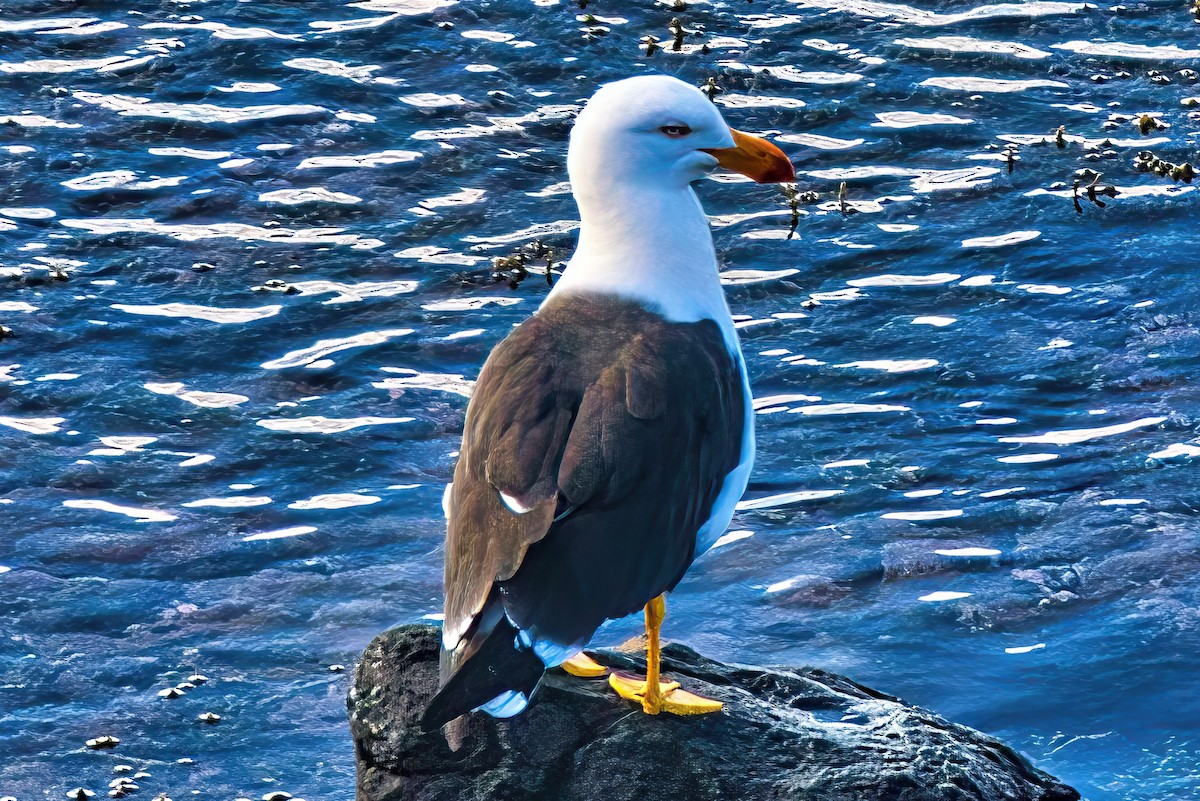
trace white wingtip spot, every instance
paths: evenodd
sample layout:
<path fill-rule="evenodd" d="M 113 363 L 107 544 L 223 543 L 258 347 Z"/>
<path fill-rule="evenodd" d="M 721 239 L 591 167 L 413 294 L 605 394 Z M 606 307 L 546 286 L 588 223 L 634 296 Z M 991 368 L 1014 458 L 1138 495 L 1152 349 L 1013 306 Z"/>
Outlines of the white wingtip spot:
<path fill-rule="evenodd" d="M 535 654 L 548 668 L 556 667 L 582 651 L 582 647 L 578 644 L 562 645 L 546 640 L 534 642 L 533 649 Z"/>
<path fill-rule="evenodd" d="M 451 627 L 444 624 L 442 635 L 442 645 L 444 650 L 449 651 L 455 650 L 459 645 L 461 641 L 463 632 L 455 630 L 458 627 Z"/>
<path fill-rule="evenodd" d="M 524 693 L 513 690 L 509 690 L 497 696 L 485 704 L 477 708 L 496 718 L 507 718 L 515 716 L 524 710 L 529 702 Z"/>
<path fill-rule="evenodd" d="M 499 494 L 502 501 L 509 510 L 516 514 L 523 514 L 528 512 L 533 507 L 527 507 L 521 504 L 519 500 L 501 491 Z"/>

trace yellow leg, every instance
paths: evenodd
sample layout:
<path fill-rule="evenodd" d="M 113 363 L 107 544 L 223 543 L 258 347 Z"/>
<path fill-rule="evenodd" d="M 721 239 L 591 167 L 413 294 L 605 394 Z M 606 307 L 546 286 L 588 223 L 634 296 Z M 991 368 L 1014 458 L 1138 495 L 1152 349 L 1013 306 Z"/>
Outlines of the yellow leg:
<path fill-rule="evenodd" d="M 660 661 L 661 657 L 660 636 L 661 626 L 665 616 L 665 595 L 660 595 L 649 602 L 645 607 L 644 612 L 647 637 L 647 672 L 642 702 L 643 711 L 647 714 L 656 715 L 662 710 L 664 692 L 660 685 Z"/>
<path fill-rule="evenodd" d="M 603 676 L 608 674 L 608 669 L 596 662 L 584 653 L 580 652 L 560 665 L 563 670 L 572 676 L 591 678 Z"/>
<path fill-rule="evenodd" d="M 645 713 L 655 715 L 663 711 L 679 715 L 696 715 L 719 711 L 723 706 L 721 702 L 701 697 L 683 690 L 677 682 L 662 682 L 660 672 L 661 652 L 660 631 L 665 615 L 665 595 L 660 595 L 646 605 L 645 612 L 647 639 L 647 674 L 645 680 L 640 680 L 633 676 L 614 672 L 609 677 L 610 686 L 623 698 L 640 703 Z"/>

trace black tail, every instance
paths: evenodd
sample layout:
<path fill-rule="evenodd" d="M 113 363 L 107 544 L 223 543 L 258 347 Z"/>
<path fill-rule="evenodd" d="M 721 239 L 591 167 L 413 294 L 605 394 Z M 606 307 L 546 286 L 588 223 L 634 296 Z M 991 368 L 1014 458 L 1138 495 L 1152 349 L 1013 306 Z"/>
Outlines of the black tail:
<path fill-rule="evenodd" d="M 431 731 L 511 690 L 522 692 L 529 700 L 545 671 L 545 666 L 532 650 L 521 643 L 516 629 L 500 610 L 485 609 L 476 620 L 492 622 L 488 618 L 496 618 L 489 631 L 485 630 L 486 623 L 480 625 L 470 637 L 461 657 L 454 660 L 449 675 L 443 675 L 441 687 L 430 702 L 421 720 L 422 730 Z M 499 607 L 498 599 L 490 599 L 488 605 L 495 604 Z M 498 615 L 489 615 L 488 611 L 500 611 Z"/>

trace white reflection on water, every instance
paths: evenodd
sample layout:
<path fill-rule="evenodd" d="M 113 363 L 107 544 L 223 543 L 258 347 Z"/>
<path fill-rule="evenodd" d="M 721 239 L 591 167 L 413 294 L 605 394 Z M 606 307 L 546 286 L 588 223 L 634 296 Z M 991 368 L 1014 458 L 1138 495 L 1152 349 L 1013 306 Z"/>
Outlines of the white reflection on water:
<path fill-rule="evenodd" d="M 961 547 L 963 548 L 943 549 L 938 549 L 933 552 L 936 554 L 951 557 L 987 557 L 1000 555 L 1001 551 L 993 548 L 977 547 Z"/>
<path fill-rule="evenodd" d="M 970 21 L 1013 18 L 1022 19 L 1071 14 L 1086 8 L 1086 4 L 1037 0 L 1032 2 L 1006 3 L 979 6 L 957 13 L 939 13 L 901 4 L 882 2 L 875 0 L 793 0 L 800 7 L 818 8 L 850 13 L 860 17 L 892 20 L 902 23 L 924 26 L 945 26 Z"/>
<path fill-rule="evenodd" d="M 947 114 L 901 111 L 903 112 L 877 112 L 875 115 L 878 121 L 871 124 L 875 127 L 902 129 L 934 125 L 967 125 L 974 124 L 976 120 Z"/>
<path fill-rule="evenodd" d="M 327 280 L 295 281 L 291 285 L 301 295 L 316 295 L 334 293 L 335 296 L 322 302 L 329 305 L 360 301 L 367 298 L 390 297 L 415 291 L 419 285 L 417 281 L 403 280 L 371 282 L 364 282 L 353 284 Z"/>
<path fill-rule="evenodd" d="M 11 114 L 9 115 L 0 115 L 0 125 L 13 125 L 30 128 L 59 128 L 70 129 L 83 127 L 78 123 L 67 123 L 36 114 Z"/>
<path fill-rule="evenodd" d="M 169 522 L 178 519 L 175 515 L 161 510 L 136 507 L 125 506 L 101 500 L 73 499 L 63 501 L 63 507 L 88 510 L 95 510 L 121 514 L 135 519 L 140 522 Z"/>
<path fill-rule="evenodd" d="M 414 333 L 414 329 L 407 328 L 378 331 L 370 331 L 342 338 L 320 340 L 311 346 L 290 352 L 279 358 L 261 364 L 264 369 L 282 369 L 307 366 L 331 354 L 349 349 L 365 347 L 384 343 L 395 337 L 405 336 Z"/>
<path fill-rule="evenodd" d="M 45 417 L 41 418 L 29 417 L 0 416 L 0 425 L 8 427 L 25 433 L 38 434 L 50 434 L 61 430 L 61 424 L 65 422 L 65 418 L 57 417 Z"/>
<path fill-rule="evenodd" d="M 734 530 L 728 532 L 717 539 L 709 550 L 713 550 L 753 536 L 754 531 L 746 530 Z"/>
<path fill-rule="evenodd" d="M 901 373 L 926 369 L 939 365 L 938 361 L 933 359 L 921 359 L 899 360 L 882 359 L 878 360 L 865 360 L 833 365 L 838 368 L 851 368 L 879 370 L 891 373 Z"/>
<path fill-rule="evenodd" d="M 63 226 L 83 229 L 99 235 L 139 232 L 161 234 L 186 242 L 212 239 L 231 238 L 246 241 L 278 242 L 288 244 L 345 244 L 357 249 L 371 249 L 384 245 L 381 240 L 361 237 L 357 234 L 346 234 L 342 228 L 322 228 L 290 229 L 279 227 L 268 228 L 241 223 L 186 224 L 172 223 L 161 223 L 152 219 L 120 219 L 96 218 L 92 219 L 67 219 L 60 221 Z"/>
<path fill-rule="evenodd" d="M 139 180 L 135 172 L 127 170 L 118 170 L 95 173 L 61 182 L 64 187 L 77 191 L 104 191 L 118 189 L 125 191 L 143 191 L 175 186 L 187 180 L 187 176 L 160 177 L 155 175 L 145 180 Z"/>
<path fill-rule="evenodd" d="M 998 462 L 1009 464 L 1030 464 L 1057 460 L 1060 454 L 1046 453 L 1031 453 L 1029 454 L 1020 454 L 996 458 Z"/>
<path fill-rule="evenodd" d="M 741 71 L 759 74 L 767 74 L 774 78 L 794 83 L 821 85 L 836 85 L 851 84 L 863 80 L 863 76 L 856 73 L 817 71 L 803 71 L 790 66 L 749 65 L 736 61 L 720 61 L 720 66 L 733 71 Z"/>
<path fill-rule="evenodd" d="M 320 509 L 331 510 L 375 504 L 383 500 L 377 496 L 352 493 L 332 493 L 319 495 L 308 499 L 298 501 L 288 504 L 288 508 L 305 510 L 314 509 Z"/>
<path fill-rule="evenodd" d="M 969 238 L 962 241 L 961 246 L 965 248 L 972 247 L 995 248 L 1034 240 L 1041 236 L 1041 231 L 1016 231 L 1001 235 Z"/>
<path fill-rule="evenodd" d="M 467 100 L 461 95 L 453 93 L 447 94 L 440 94 L 429 92 L 423 92 L 397 96 L 398 100 L 409 105 L 420 108 L 442 108 L 463 105 L 467 105 Z"/>
<path fill-rule="evenodd" d="M 964 511 L 960 509 L 955 509 L 951 510 L 939 510 L 904 512 L 892 512 L 881 514 L 882 519 L 899 520 L 913 522 L 920 522 L 933 521 L 959 517 L 963 515 Z"/>
<path fill-rule="evenodd" d="M 796 98 L 776 97 L 765 95 L 748 95 L 731 93 L 716 97 L 715 101 L 717 105 L 729 108 L 778 108 L 797 109 L 806 107 L 806 103 L 802 100 Z"/>
<path fill-rule="evenodd" d="M 141 25 L 141 29 L 154 30 L 186 30 L 195 29 L 209 31 L 216 39 L 236 40 L 273 39 L 295 41 L 303 41 L 303 36 L 291 34 L 281 34 L 265 28 L 255 27 L 235 27 L 224 23 L 209 21 L 200 22 L 156 23 L 149 23 Z"/>
<path fill-rule="evenodd" d="M 151 56 L 140 59 L 134 59 L 126 55 L 108 57 L 73 59 L 41 59 L 18 62 L 0 62 L 0 73 L 17 74 L 57 74 L 86 71 L 112 72 L 113 68 L 140 65 L 159 56 Z"/>
<path fill-rule="evenodd" d="M 330 156 L 310 157 L 305 159 L 298 165 L 297 169 L 316 169 L 335 168 L 342 169 L 373 168 L 410 162 L 421 157 L 421 153 L 415 151 L 393 150 L 387 150 L 379 152 L 359 155 Z"/>
<path fill-rule="evenodd" d="M 29 219 L 36 220 L 53 218 L 56 214 L 55 210 L 39 207 L 6 207 L 0 209 L 0 215 L 20 219 Z"/>
<path fill-rule="evenodd" d="M 775 508 L 781 506 L 801 502 L 828 498 L 843 494 L 845 490 L 799 490 L 739 502 L 735 508 L 739 511 L 744 511 Z"/>
<path fill-rule="evenodd" d="M 301 525 L 280 529 L 255 533 L 242 538 L 242 542 L 247 542 L 288 538 L 305 535 L 317 531 L 317 527 L 313 526 Z"/>
<path fill-rule="evenodd" d="M 1196 445 L 1181 443 L 1174 443 L 1163 449 L 1149 454 L 1149 459 L 1164 460 L 1189 459 L 1195 457 L 1200 457 L 1200 446 Z"/>
<path fill-rule="evenodd" d="M 1001 437 L 999 441 L 1007 443 L 1038 443 L 1063 445 L 1076 444 L 1104 437 L 1122 434 L 1141 428 L 1157 425 L 1167 420 L 1165 416 L 1138 419 L 1130 422 L 1101 427 L 1052 431 L 1039 435 Z"/>
<path fill-rule="evenodd" d="M 936 273 L 928 275 L 900 275 L 888 274 L 850 280 L 845 283 L 855 287 L 882 287 L 889 286 L 893 287 L 912 286 L 933 286 L 948 283 L 959 278 L 959 274 L 947 273 Z"/>
<path fill-rule="evenodd" d="M 148 381 L 143 387 L 156 395 L 167 395 L 175 397 L 204 409 L 229 409 L 251 400 L 247 397 L 234 392 L 204 392 L 197 390 L 188 390 L 182 381 Z"/>
<path fill-rule="evenodd" d="M 1068 89 L 1069 85 L 1060 81 L 1041 79 L 1000 79 L 964 76 L 958 77 L 931 77 L 919 85 L 967 92 L 990 93 L 1003 93 L 1024 92 L 1034 89 L 1048 88 Z"/>
<path fill-rule="evenodd" d="M 182 157 L 203 160 L 217 160 L 226 159 L 233 155 L 231 151 L 217 151 L 200 149 L 188 147 L 151 147 L 146 151 L 153 155 Z"/>
<path fill-rule="evenodd" d="M 363 198 L 345 193 L 332 191 L 321 187 L 310 187 L 297 189 L 282 189 L 263 193 L 258 196 L 260 202 L 288 205 L 299 205 L 311 203 L 330 203 L 346 205 L 353 205 L 361 202 Z"/>
<path fill-rule="evenodd" d="M 942 602 L 956 600 L 971 597 L 972 593 L 952 591 L 938 591 L 918 597 L 917 601 L 928 602 Z"/>
<path fill-rule="evenodd" d="M 909 407 L 897 405 L 885 404 L 839 403 L 812 405 L 791 409 L 789 413 L 797 413 L 809 416 L 847 415 L 852 414 L 865 414 L 906 411 L 910 411 Z"/>
<path fill-rule="evenodd" d="M 966 36 L 939 36 L 926 38 L 903 38 L 895 40 L 893 44 L 919 49 L 942 50 L 952 52 L 1006 55 L 1028 60 L 1036 60 L 1049 57 L 1052 53 L 1017 42 L 998 41 L 978 39 Z"/>
<path fill-rule="evenodd" d="M 381 371 L 401 374 L 402 377 L 385 379 L 371 384 L 376 388 L 392 390 L 426 389 L 447 392 L 470 398 L 474 387 L 474 381 L 466 379 L 460 374 L 428 373 L 407 368 L 381 367 Z"/>
<path fill-rule="evenodd" d="M 271 504 L 272 498 L 265 496 L 233 496 L 235 497 L 211 498 L 205 498 L 183 503 L 182 507 L 193 508 L 228 508 L 232 509 L 249 508 Z"/>
<path fill-rule="evenodd" d="M 1027 490 L 1027 487 L 1020 486 L 1014 487 L 1004 488 L 986 492 L 980 493 L 980 498 L 991 499 L 989 498 L 999 497 Z"/>
<path fill-rule="evenodd" d="M 180 303 L 168 303 L 156 305 L 142 305 L 112 304 L 111 308 L 131 314 L 196 319 L 225 324 L 239 324 L 267 318 L 278 314 L 282 307 L 278 305 L 248 308 L 220 308 Z"/>
<path fill-rule="evenodd" d="M 86 25 L 98 21 L 97 17 L 69 17 L 67 18 L 21 19 L 0 20 L 0 33 L 10 33 L 37 32 L 41 33 L 54 32 Z"/>
<path fill-rule="evenodd" d="M 366 426 L 386 425 L 411 422 L 416 418 L 408 417 L 397 417 L 393 418 L 369 416 L 350 418 L 330 418 L 322 416 L 311 416 L 296 418 L 259 420 L 256 424 L 269 430 L 296 433 L 336 434 Z"/>
<path fill-rule="evenodd" d="M 1182 59 L 1192 60 L 1200 59 L 1200 49 L 1190 49 L 1180 48 L 1174 45 L 1154 45 L 1130 44 L 1119 42 L 1103 42 L 1070 41 L 1051 45 L 1052 48 L 1093 56 L 1107 56 L 1125 59 L 1135 59 L 1155 61 Z"/>
<path fill-rule="evenodd" d="M 210 104 L 195 104 L 154 101 L 150 98 L 121 95 L 107 95 L 84 91 L 74 91 L 72 96 L 83 102 L 118 112 L 122 116 L 156 117 L 198 123 L 220 123 L 229 124 L 260 120 L 293 117 L 307 117 L 330 113 L 321 106 L 298 104 L 277 104 L 241 107 L 227 107 Z"/>

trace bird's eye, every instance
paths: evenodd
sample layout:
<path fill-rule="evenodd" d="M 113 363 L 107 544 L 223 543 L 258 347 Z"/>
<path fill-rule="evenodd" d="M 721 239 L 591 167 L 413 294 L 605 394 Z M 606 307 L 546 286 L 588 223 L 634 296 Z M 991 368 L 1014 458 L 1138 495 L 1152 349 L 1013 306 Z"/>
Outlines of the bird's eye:
<path fill-rule="evenodd" d="M 687 125 L 667 125 L 661 127 L 660 130 L 663 134 L 671 138 L 680 138 L 690 134 L 691 130 Z"/>

